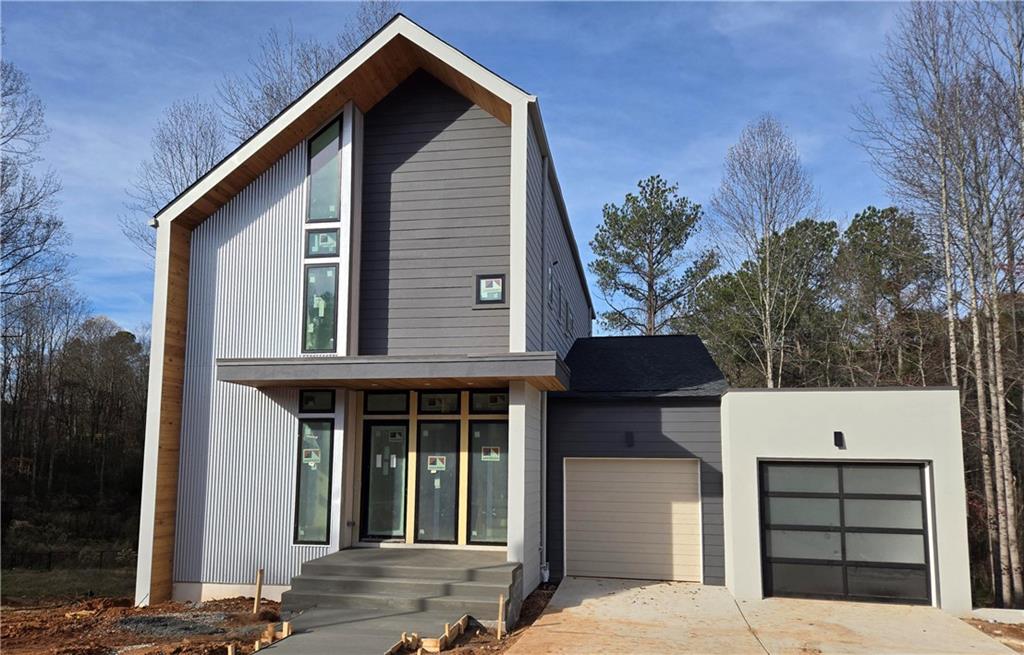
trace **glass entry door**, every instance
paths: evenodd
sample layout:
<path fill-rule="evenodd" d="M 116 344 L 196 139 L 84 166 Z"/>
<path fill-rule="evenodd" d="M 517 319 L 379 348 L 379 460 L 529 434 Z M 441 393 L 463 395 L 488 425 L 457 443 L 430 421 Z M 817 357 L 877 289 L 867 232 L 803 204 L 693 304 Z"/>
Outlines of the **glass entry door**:
<path fill-rule="evenodd" d="M 455 543 L 457 535 L 459 482 L 458 466 L 459 448 L 459 421 L 420 421 L 418 425 L 417 448 L 416 542 Z"/>
<path fill-rule="evenodd" d="M 408 441 L 408 424 L 403 421 L 367 421 L 364 425 L 363 520 L 363 537 L 382 539 L 403 538 L 405 533 L 406 492 Z"/>

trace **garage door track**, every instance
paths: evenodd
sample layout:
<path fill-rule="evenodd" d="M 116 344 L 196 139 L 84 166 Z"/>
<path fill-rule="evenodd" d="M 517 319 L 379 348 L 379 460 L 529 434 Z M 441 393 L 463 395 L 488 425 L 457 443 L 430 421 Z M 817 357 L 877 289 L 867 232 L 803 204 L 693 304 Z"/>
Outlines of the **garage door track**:
<path fill-rule="evenodd" d="M 565 578 L 544 613 L 510 650 L 509 655 L 616 653 L 720 653 L 760 655 L 793 654 L 958 654 L 977 653 L 1009 655 L 1011 650 L 952 615 L 930 607 L 772 598 L 767 600 L 737 602 L 725 588 L 684 583 L 586 578 Z"/>

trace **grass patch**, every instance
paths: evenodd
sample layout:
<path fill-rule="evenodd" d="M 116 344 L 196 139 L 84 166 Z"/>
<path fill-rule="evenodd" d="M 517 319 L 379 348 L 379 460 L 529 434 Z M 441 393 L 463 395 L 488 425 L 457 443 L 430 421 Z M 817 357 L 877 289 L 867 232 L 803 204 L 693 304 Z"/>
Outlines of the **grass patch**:
<path fill-rule="evenodd" d="M 20 569 L 4 570 L 0 576 L 0 592 L 5 603 L 14 602 L 20 603 L 35 602 L 46 599 L 64 599 L 85 597 L 118 596 L 130 596 L 134 594 L 135 576 L 135 568 L 103 569 L 56 569 L 47 571 Z"/>

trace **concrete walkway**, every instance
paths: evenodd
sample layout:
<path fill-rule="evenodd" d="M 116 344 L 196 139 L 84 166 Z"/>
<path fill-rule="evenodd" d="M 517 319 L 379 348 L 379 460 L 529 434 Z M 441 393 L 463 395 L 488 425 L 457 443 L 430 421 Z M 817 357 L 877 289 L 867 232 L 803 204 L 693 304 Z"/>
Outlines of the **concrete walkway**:
<path fill-rule="evenodd" d="M 724 587 L 702 586 L 698 584 L 579 578 L 567 578 L 561 583 L 546 611 L 509 651 L 508 655 L 560 655 L 600 653 L 720 653 L 760 655 L 792 654 L 958 654 L 977 653 L 1007 655 L 1014 652 L 952 615 L 933 608 L 908 606 L 787 599 L 736 602 Z"/>
<path fill-rule="evenodd" d="M 454 623 L 460 618 L 449 613 L 433 611 L 327 608 L 315 608 L 297 614 L 291 618 L 295 632 L 292 636 L 264 649 L 277 655 L 382 655 L 399 640 L 403 632 L 418 633 L 422 637 L 436 637 L 444 633 L 444 623 Z"/>

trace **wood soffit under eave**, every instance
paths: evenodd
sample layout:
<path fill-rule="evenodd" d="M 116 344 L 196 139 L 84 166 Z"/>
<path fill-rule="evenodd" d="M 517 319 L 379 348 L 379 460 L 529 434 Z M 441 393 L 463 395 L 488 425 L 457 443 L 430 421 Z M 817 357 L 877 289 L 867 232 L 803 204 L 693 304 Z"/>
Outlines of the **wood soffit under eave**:
<path fill-rule="evenodd" d="M 374 55 L 249 158 L 241 162 L 217 185 L 172 219 L 174 223 L 191 230 L 218 210 L 296 146 L 308 138 L 350 100 L 365 114 L 415 71 L 422 68 L 450 88 L 473 102 L 505 124 L 511 125 L 511 106 L 507 102 L 454 69 L 433 55 L 399 35 L 386 44 Z"/>

